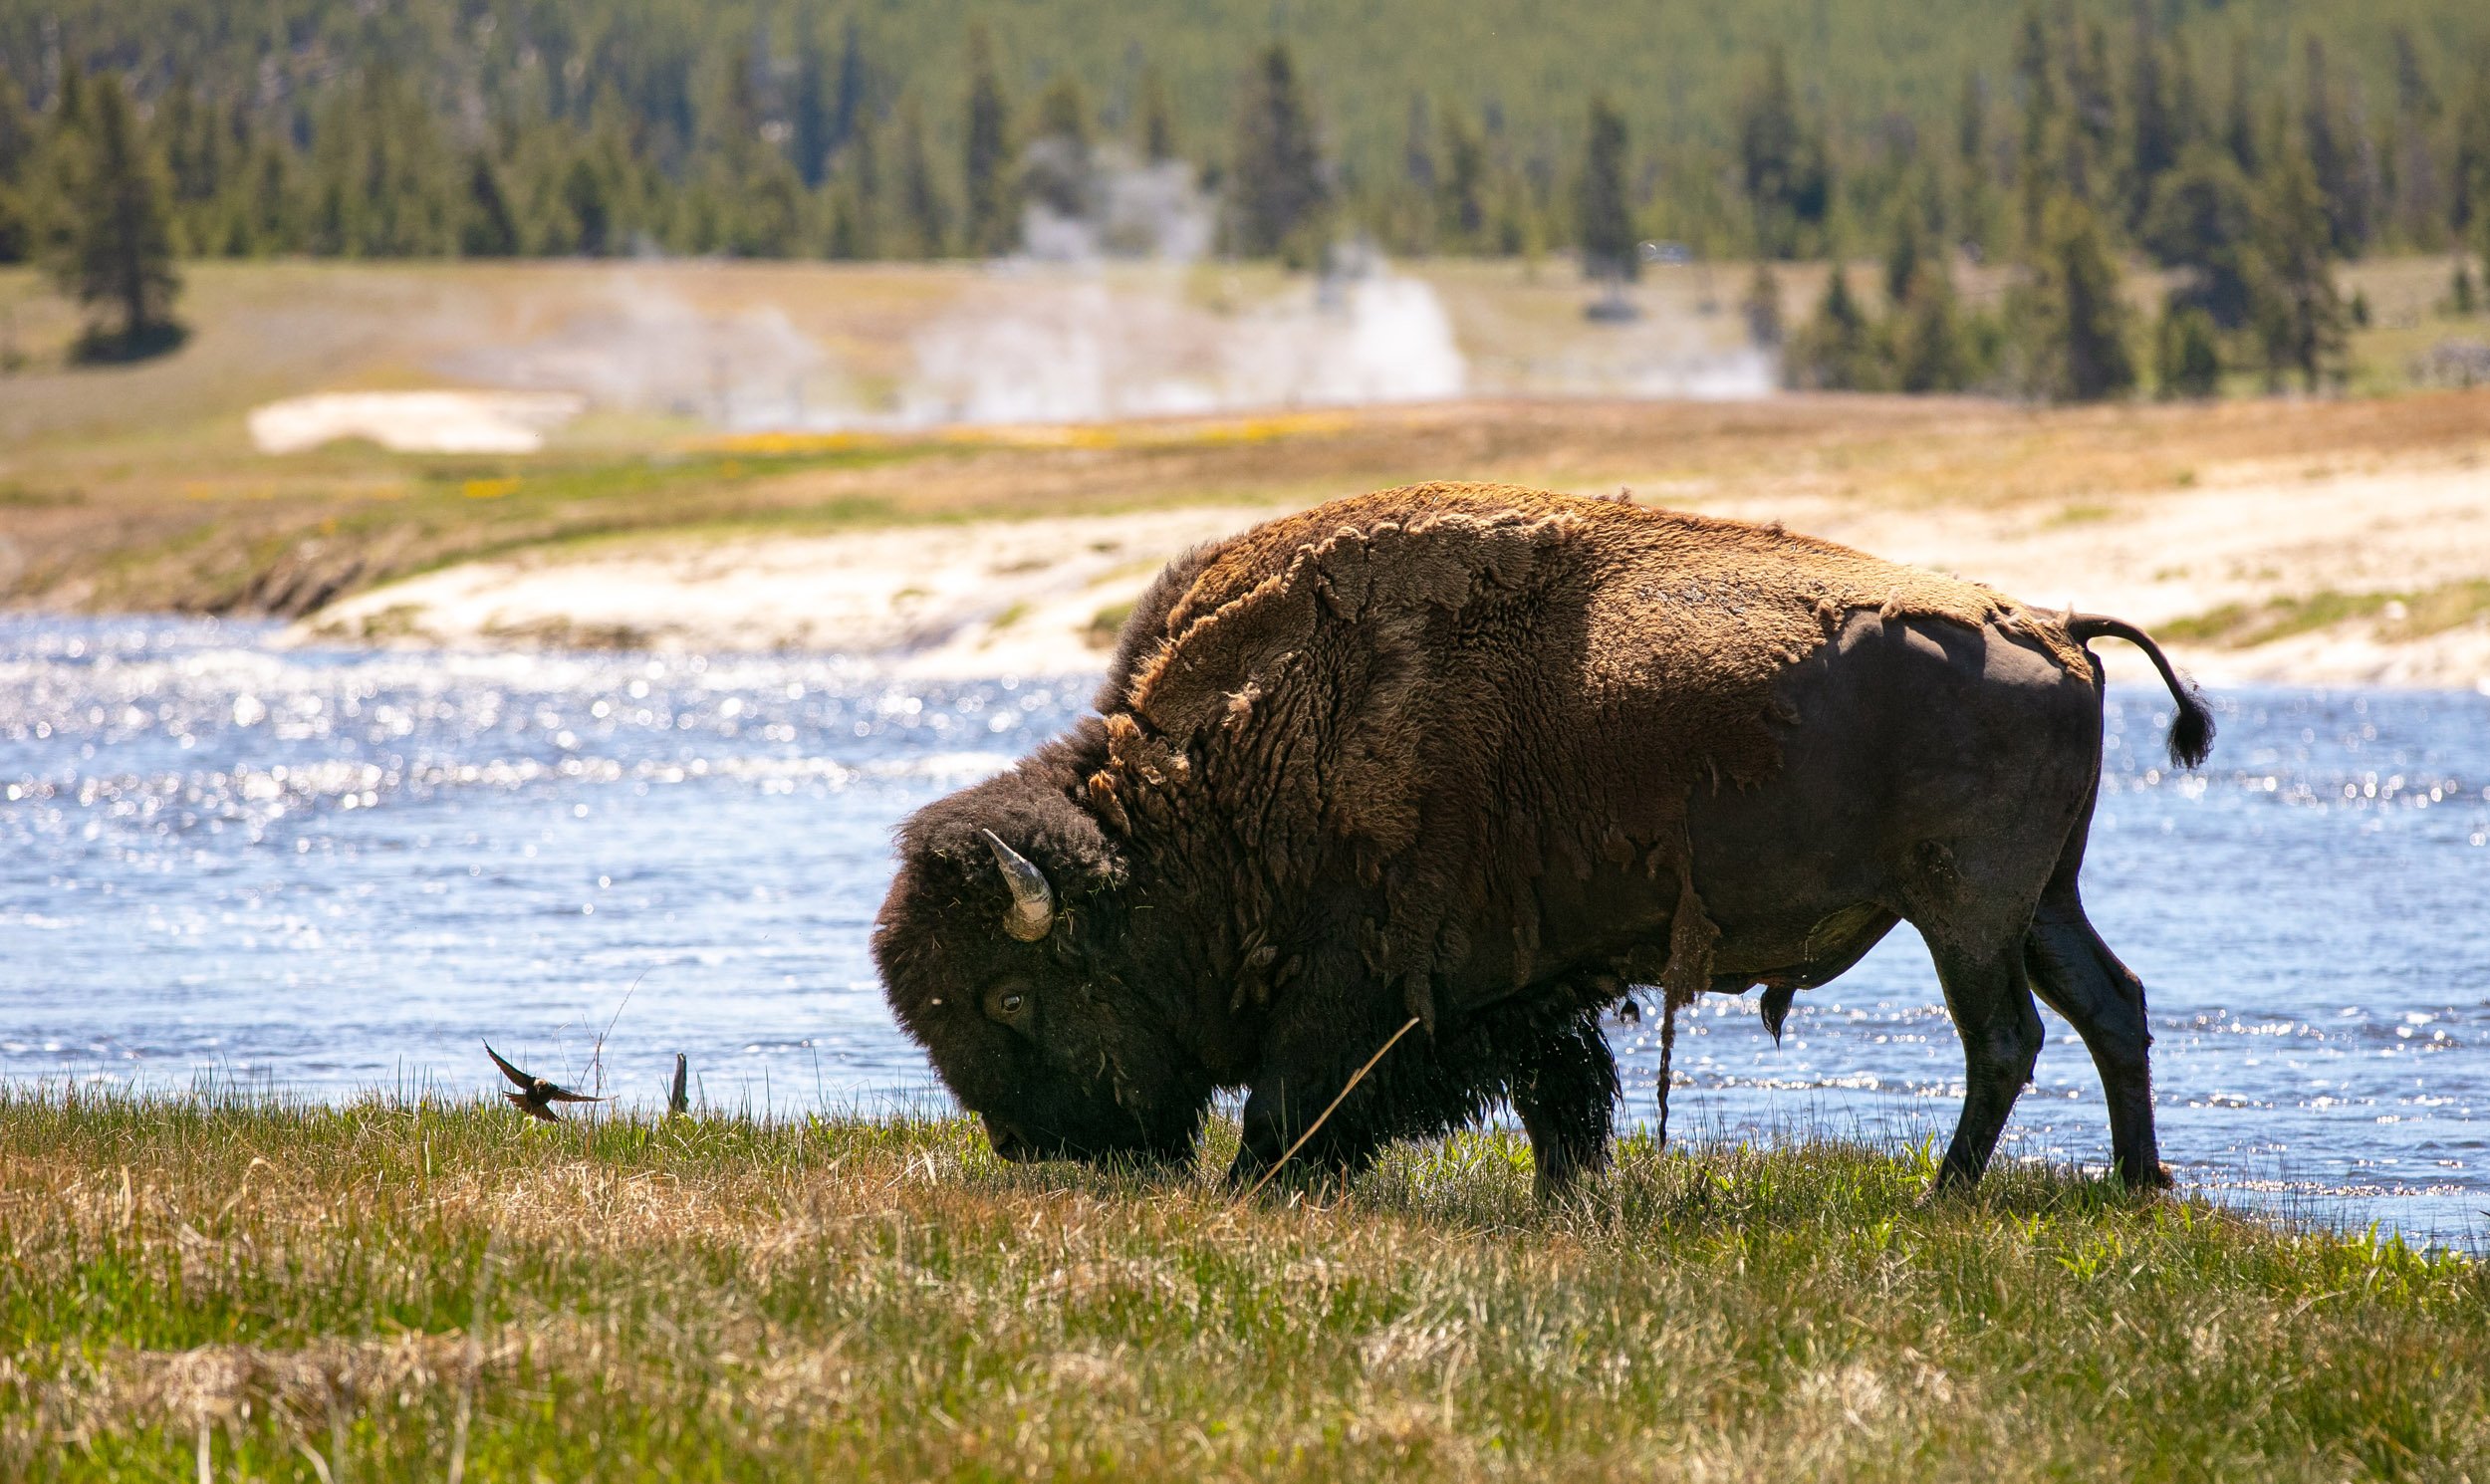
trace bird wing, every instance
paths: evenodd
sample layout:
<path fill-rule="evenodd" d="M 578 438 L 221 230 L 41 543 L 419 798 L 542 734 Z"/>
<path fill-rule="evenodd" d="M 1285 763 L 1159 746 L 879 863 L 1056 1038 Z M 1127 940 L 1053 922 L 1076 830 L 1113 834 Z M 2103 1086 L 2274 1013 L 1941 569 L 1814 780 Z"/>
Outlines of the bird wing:
<path fill-rule="evenodd" d="M 612 1101 L 611 1097 L 591 1097 L 549 1084 L 543 1084 L 539 1095 L 548 1102 L 574 1103 L 586 1104 Z"/>
<path fill-rule="evenodd" d="M 489 1043 L 485 1043 L 484 1048 L 492 1060 L 509 1081 L 521 1089 L 532 1091 L 539 1080 L 518 1068 L 502 1057 L 490 1047 Z"/>
<path fill-rule="evenodd" d="M 503 1097 L 533 1119 L 557 1123 L 563 1121 L 527 1095 L 507 1092 Z"/>

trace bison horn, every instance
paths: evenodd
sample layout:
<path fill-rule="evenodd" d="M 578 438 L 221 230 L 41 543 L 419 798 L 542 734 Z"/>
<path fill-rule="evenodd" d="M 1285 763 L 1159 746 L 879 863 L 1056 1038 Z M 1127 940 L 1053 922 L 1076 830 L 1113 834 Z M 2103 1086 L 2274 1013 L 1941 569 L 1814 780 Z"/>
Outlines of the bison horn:
<path fill-rule="evenodd" d="M 1042 869 L 1010 848 L 990 830 L 982 830 L 982 834 L 1013 895 L 1013 905 L 1004 918 L 1004 930 L 1018 941 L 1036 941 L 1049 935 L 1054 915 L 1053 891 Z"/>

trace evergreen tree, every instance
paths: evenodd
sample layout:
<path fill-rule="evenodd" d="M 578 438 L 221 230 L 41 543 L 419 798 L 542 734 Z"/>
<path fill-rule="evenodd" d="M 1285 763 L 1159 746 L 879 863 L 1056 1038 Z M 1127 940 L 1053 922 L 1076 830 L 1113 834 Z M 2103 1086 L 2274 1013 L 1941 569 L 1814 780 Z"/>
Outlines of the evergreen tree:
<path fill-rule="evenodd" d="M 1302 261 L 1312 256 L 1303 238 L 1318 229 L 1331 195 L 1323 173 L 1315 123 L 1300 86 L 1291 54 L 1285 43 L 1275 43 L 1262 53 L 1253 69 L 1240 106 L 1228 181 L 1235 245 L 1247 257 L 1284 253 Z"/>
<path fill-rule="evenodd" d="M 1404 126 L 1401 173 L 1405 183 L 1421 196 L 1431 195 L 1437 185 L 1437 165 L 1434 148 L 1434 128 L 1426 97 L 1423 92 L 1412 92 L 1408 104 Z"/>
<path fill-rule="evenodd" d="M 756 258 L 789 258 L 804 252 L 807 234 L 806 198 L 800 177 L 791 163 L 774 155 L 756 167 L 741 196 L 727 245 L 736 256 Z"/>
<path fill-rule="evenodd" d="M 35 249 L 34 223 L 26 183 L 31 170 L 37 137 L 35 123 L 13 78 L 0 68 L 0 265 L 24 262 Z"/>
<path fill-rule="evenodd" d="M 2309 391 L 2341 377 L 2347 315 L 2332 271 L 2333 228 L 2314 165 L 2300 148 L 2287 146 L 2279 157 L 2267 189 L 2258 229 L 2258 272 L 2254 282 L 2256 330 L 2263 349 L 2270 385 L 2278 386 L 2289 371 L 2299 371 Z"/>
<path fill-rule="evenodd" d="M 899 110 L 896 165 L 901 206 L 904 249 L 910 257 L 927 258 L 940 257 L 947 251 L 949 239 L 949 208 L 933 175 L 920 116 L 912 100 L 903 100 Z"/>
<path fill-rule="evenodd" d="M 1488 221 L 1485 142 L 1457 112 L 1447 111 L 1445 125 L 1445 161 L 1437 191 L 1437 242 L 1461 252 L 1477 252 L 1483 247 Z"/>
<path fill-rule="evenodd" d="M 460 254 L 470 257 L 510 257 L 522 251 L 521 237 L 494 161 L 487 150 L 477 149 L 470 154 L 467 211 L 460 228 Z"/>
<path fill-rule="evenodd" d="M 1061 217 L 1082 218 L 1094 215 L 1096 189 L 1092 151 L 1093 129 L 1088 103 L 1077 79 L 1068 74 L 1057 77 L 1040 99 L 1035 134 L 1023 152 L 1021 187 L 1024 193 Z"/>
<path fill-rule="evenodd" d="M 2305 78 L 2302 128 L 2306 158 L 2324 203 L 2333 251 L 2342 256 L 2358 255 L 2370 237 L 2371 194 L 2357 129 L 2351 124 L 2329 72 L 2326 49 L 2318 38 L 2310 35 L 2305 44 Z"/>
<path fill-rule="evenodd" d="M 303 248 L 290 155 L 277 140 L 261 140 L 247 174 L 246 195 L 235 211 L 233 231 L 242 252 L 263 254 Z"/>
<path fill-rule="evenodd" d="M 573 251 L 588 257 L 603 257 L 615 251 L 618 244 L 611 186 L 607 178 L 590 156 L 584 154 L 574 157 L 562 177 L 560 200 L 571 227 L 567 237 Z"/>
<path fill-rule="evenodd" d="M 1173 110 L 1162 76 L 1154 69 L 1144 72 L 1141 84 L 1141 151 L 1150 163 L 1158 163 L 1176 158 L 1179 153 Z"/>
<path fill-rule="evenodd" d="M 2223 142 L 2242 174 L 2252 179 L 2261 173 L 2265 150 L 2254 116 L 2258 87 L 2246 37 L 2235 37 L 2231 58 Z"/>
<path fill-rule="evenodd" d="M 2184 40 L 2173 38 L 2169 47 L 2170 102 L 2169 113 L 2173 163 L 2188 147 L 2212 139 L 2213 127 L 2208 113 L 2208 105 L 2197 75 L 2191 50 Z"/>
<path fill-rule="evenodd" d="M 2406 245 L 2429 248 L 2441 242 L 2448 200 L 2437 141 L 2445 121 L 2445 108 L 2428 76 L 2410 29 L 2400 24 L 2392 29 L 2396 104 L 2380 153 L 2381 210 L 2392 233 Z"/>
<path fill-rule="evenodd" d="M 1956 220 L 1962 242 L 1978 253 L 1996 248 L 2000 224 L 1992 174 L 1988 88 L 1976 70 L 1965 70 L 1958 97 L 1955 123 Z"/>
<path fill-rule="evenodd" d="M 2129 144 L 2127 167 L 2128 222 L 2138 221 L 2148 206 L 2160 176 L 2174 166 L 2182 143 L 2164 74 L 2164 50 L 2154 28 L 2150 0 L 2136 0 L 2133 22 L 2133 53 L 2127 83 Z"/>
<path fill-rule="evenodd" d="M 184 70 L 157 103 L 154 127 L 169 174 L 176 240 L 186 252 L 196 256 L 213 249 L 214 207 L 222 186 L 224 139 L 213 110 L 202 106 L 191 78 Z"/>
<path fill-rule="evenodd" d="M 790 154 L 806 190 L 818 189 L 826 180 L 835 148 L 836 114 L 827 73 L 827 59 L 816 39 L 809 35 L 798 51 L 788 122 Z"/>
<path fill-rule="evenodd" d="M 2094 209 L 2071 192 L 2061 192 L 2044 211 L 2042 238 L 2029 264 L 2014 318 L 2027 334 L 2026 378 L 2030 391 L 2053 400 L 2090 401 L 2118 396 L 2135 385 L 2135 368 L 2127 345 L 2128 313 L 2120 293 L 2119 272 Z"/>
<path fill-rule="evenodd" d="M 969 41 L 970 84 L 965 106 L 964 177 L 966 192 L 966 248 L 972 253 L 993 256 L 1008 252 L 1016 242 L 1017 223 L 1009 178 L 1008 106 L 993 62 L 991 37 L 982 23 L 971 29 Z"/>
<path fill-rule="evenodd" d="M 1846 271 L 1837 259 L 1830 267 L 1826 291 L 1814 315 L 1791 340 L 1784 359 L 1784 378 L 1793 389 L 1836 390 L 1872 389 L 1877 383 L 1877 361 L 1867 317 L 1849 288 Z"/>
<path fill-rule="evenodd" d="M 1894 225 L 1884 265 L 1883 290 L 1887 304 L 1897 306 L 1907 297 L 1922 265 L 1928 259 L 1931 248 L 1920 211 L 1907 204 L 1894 211 Z"/>
<path fill-rule="evenodd" d="M 1822 132 L 1808 130 L 1800 122 L 1785 53 L 1777 46 L 1769 49 L 1737 112 L 1736 130 L 1740 175 L 1753 218 L 1757 250 L 1765 256 L 1789 258 L 1801 251 L 1802 228 L 1822 225 L 1830 205 L 1830 178 Z"/>
<path fill-rule="evenodd" d="M 74 58 L 64 61 L 46 128 L 26 185 L 27 215 L 32 234 L 30 258 L 57 264 L 75 254 L 77 229 L 84 210 L 82 174 L 91 157 L 92 95 L 96 91 Z"/>
<path fill-rule="evenodd" d="M 850 260 L 877 258 L 883 250 L 881 173 L 876 128 L 869 124 L 858 128 L 840 159 L 832 184 L 827 250 L 832 257 Z"/>
<path fill-rule="evenodd" d="M 1750 343 L 1758 348 L 1775 349 L 1783 346 L 1785 335 L 1780 284 L 1768 261 L 1758 259 L 1741 305 Z"/>
<path fill-rule="evenodd" d="M 845 24 L 837 91 L 834 98 L 827 153 L 836 154 L 858 139 L 868 125 L 866 111 L 869 80 L 860 27 L 852 14 Z"/>
<path fill-rule="evenodd" d="M 2251 313 L 2253 258 L 2258 230 L 2257 203 L 2252 186 L 2227 152 L 2204 143 L 2189 147 L 2177 165 L 2160 179 L 2142 224 L 2141 241 L 2163 267 L 2187 269 L 2191 279 L 2176 295 L 2179 304 L 2204 310 L 2222 327 L 2235 329 L 2247 323 Z"/>
<path fill-rule="evenodd" d="M 1577 241 L 1586 275 L 1602 282 L 1627 282 L 1639 277 L 1638 243 L 1627 200 L 1625 178 L 1626 132 L 1623 118 L 1606 98 L 1595 99 L 1590 106 L 1584 166 L 1579 186 Z"/>
<path fill-rule="evenodd" d="M 2097 19 L 2084 22 L 2079 44 L 2065 48 L 2071 128 L 2067 132 L 2061 186 L 2090 204 L 2099 205 L 2109 199 L 2118 126 L 2118 107 L 2110 63 L 2108 33 Z"/>
<path fill-rule="evenodd" d="M 96 357 L 133 356 L 165 348 L 179 336 L 171 309 L 181 283 L 174 269 L 169 190 L 158 162 L 144 150 L 126 94 L 118 84 L 96 86 L 84 106 L 92 111 L 92 126 L 74 175 L 76 208 L 63 253 L 53 264 L 54 275 L 64 291 L 92 312 L 101 309 L 119 317 L 117 333 L 107 334 L 100 325 L 91 330 L 82 351 Z"/>
<path fill-rule="evenodd" d="M 2473 82 L 2455 120 L 2450 174 L 2449 224 L 2460 241 L 2490 225 L 2490 52 L 2485 52 L 2473 70 Z"/>
<path fill-rule="evenodd" d="M 1950 271 L 1941 260 L 1925 257 L 1916 264 L 1892 312 L 1888 326 L 1893 385 L 1908 393 L 1960 391 L 1975 379 L 1972 352 Z"/>
<path fill-rule="evenodd" d="M 2174 301 L 2167 306 L 2155 329 L 2155 378 L 2157 394 L 2163 399 L 2211 397 L 2218 391 L 2222 369 L 2217 328 L 2211 316 L 2200 307 Z"/>

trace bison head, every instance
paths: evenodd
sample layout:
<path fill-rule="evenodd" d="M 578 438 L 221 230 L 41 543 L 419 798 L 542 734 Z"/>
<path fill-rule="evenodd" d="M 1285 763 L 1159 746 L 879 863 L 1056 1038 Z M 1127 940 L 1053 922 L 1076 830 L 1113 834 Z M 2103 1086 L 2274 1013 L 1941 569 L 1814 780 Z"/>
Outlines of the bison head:
<path fill-rule="evenodd" d="M 875 925 L 874 952 L 896 1020 L 926 1051 L 943 1084 L 983 1122 L 996 1153 L 1013 1160 L 1128 1158 L 1154 1162 L 1189 1158 L 1211 1094 L 1210 1080 L 1173 1031 L 1173 1017 L 1135 963 L 1124 895 L 1126 867 L 1092 817 L 1070 801 L 1043 752 L 1014 771 L 925 808 L 900 829 L 897 874 Z"/>

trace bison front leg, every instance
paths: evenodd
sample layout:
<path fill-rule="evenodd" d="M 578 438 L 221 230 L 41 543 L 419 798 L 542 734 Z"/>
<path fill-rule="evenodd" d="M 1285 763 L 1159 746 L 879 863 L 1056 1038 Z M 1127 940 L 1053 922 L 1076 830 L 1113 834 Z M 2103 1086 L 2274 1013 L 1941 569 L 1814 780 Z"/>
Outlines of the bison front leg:
<path fill-rule="evenodd" d="M 1511 1079 L 1511 1102 L 1531 1141 L 1535 1168 L 1534 1190 L 1542 1201 L 1560 1195 L 1583 1175 L 1602 1172 L 1609 1164 L 1614 1107 L 1620 1089 L 1616 1063 L 1596 1010 L 1588 1010 L 1546 1028 L 1518 1051 Z"/>
<path fill-rule="evenodd" d="M 1373 1124 L 1371 1109 L 1360 1110 L 1358 1104 L 1373 1102 L 1366 1086 L 1354 1091 L 1328 1118 L 1322 1115 L 1346 1079 L 1345 1073 L 1327 1083 L 1321 1074 L 1273 1077 L 1255 1085 L 1241 1113 L 1241 1145 L 1227 1175 L 1228 1184 L 1240 1190 L 1250 1188 L 1285 1159 L 1287 1164 L 1274 1179 L 1298 1186 L 1329 1183 L 1343 1185 L 1371 1165 L 1388 1136 Z"/>

